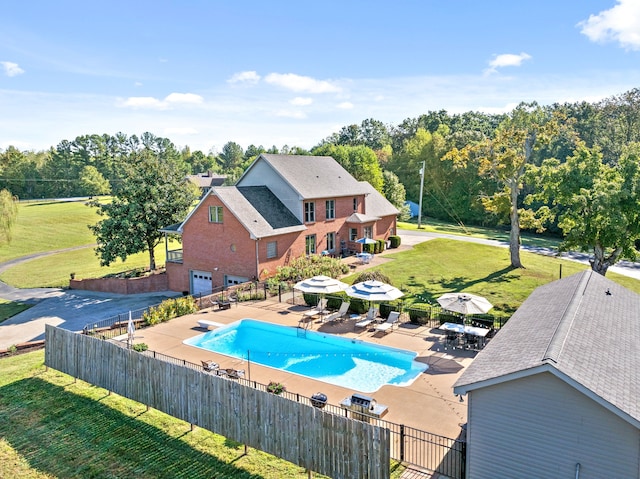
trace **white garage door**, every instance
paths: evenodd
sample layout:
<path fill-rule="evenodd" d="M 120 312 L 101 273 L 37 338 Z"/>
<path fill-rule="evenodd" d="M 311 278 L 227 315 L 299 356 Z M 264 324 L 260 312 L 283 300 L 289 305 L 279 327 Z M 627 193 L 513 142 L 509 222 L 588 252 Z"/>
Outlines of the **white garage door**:
<path fill-rule="evenodd" d="M 210 272 L 198 271 L 191 271 L 191 295 L 204 295 L 212 293 L 212 275 Z"/>

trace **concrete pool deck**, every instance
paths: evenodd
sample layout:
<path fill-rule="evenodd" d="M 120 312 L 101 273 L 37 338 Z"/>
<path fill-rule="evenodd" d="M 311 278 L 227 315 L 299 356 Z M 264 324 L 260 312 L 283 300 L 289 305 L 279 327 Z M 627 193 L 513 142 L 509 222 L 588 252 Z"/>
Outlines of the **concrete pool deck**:
<path fill-rule="evenodd" d="M 471 362 L 477 353 L 464 350 L 444 350 L 444 332 L 405 322 L 388 334 L 359 329 L 355 331 L 353 319 L 338 323 L 321 323 L 318 317 L 311 320 L 310 329 L 398 348 L 414 351 L 418 354 L 417 360 L 427 363 L 430 367 L 409 386 L 384 386 L 374 393 L 364 393 L 389 408 L 383 419 L 452 438 L 458 437 L 461 423 L 466 423 L 466 404 L 453 395 L 452 386 L 461 373 Z M 276 369 L 211 352 L 183 344 L 184 340 L 206 332 L 198 325 L 198 320 L 207 320 L 226 325 L 240 319 L 249 318 L 289 326 L 297 326 L 307 308 L 286 303 L 267 300 L 255 302 L 234 304 L 230 309 L 214 310 L 210 308 L 151 327 L 136 330 L 134 343 L 146 343 L 151 350 L 198 364 L 203 360 L 213 360 L 223 368 L 245 369 L 245 378 L 265 384 L 274 381 L 283 383 L 288 391 L 309 397 L 318 391 L 327 395 L 329 403 L 336 405 L 356 391 L 333 385 Z"/>

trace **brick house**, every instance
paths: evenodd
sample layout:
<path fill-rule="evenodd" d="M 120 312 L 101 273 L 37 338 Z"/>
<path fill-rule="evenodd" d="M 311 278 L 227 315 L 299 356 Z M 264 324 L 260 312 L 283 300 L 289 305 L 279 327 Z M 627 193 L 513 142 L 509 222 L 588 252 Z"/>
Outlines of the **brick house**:
<path fill-rule="evenodd" d="M 213 186 L 181 224 L 164 229 L 165 233 L 179 234 L 182 238 L 182 250 L 167 251 L 166 267 L 169 289 L 176 291 L 188 291 L 192 294 L 209 293 L 212 289 L 257 279 L 261 280 L 274 275 L 278 266 L 286 265 L 293 258 L 307 254 L 324 254 L 341 255 L 349 251 L 360 251 L 361 245 L 354 240 L 363 237 L 385 240 L 396 232 L 396 219 L 399 211 L 367 182 L 357 181 L 332 157 L 261 154 L 247 169 L 234 186 Z"/>

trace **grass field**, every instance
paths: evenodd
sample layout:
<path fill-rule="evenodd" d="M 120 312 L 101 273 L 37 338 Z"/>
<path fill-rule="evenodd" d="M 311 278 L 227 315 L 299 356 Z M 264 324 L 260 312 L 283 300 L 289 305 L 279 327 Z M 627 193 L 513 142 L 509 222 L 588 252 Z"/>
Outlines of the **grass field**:
<path fill-rule="evenodd" d="M 0 359 L 0 477 L 27 479 L 76 478 L 111 478 L 258 479 L 307 478 L 306 472 L 300 467 L 253 449 L 244 456 L 244 446 L 200 428 L 191 431 L 189 424 L 152 409 L 147 412 L 145 406 L 106 391 L 52 370 L 45 372 L 42 351 Z M 392 477 L 398 479 L 404 468 L 394 463 Z"/>
<path fill-rule="evenodd" d="M 530 294 L 537 287 L 559 278 L 562 269 L 562 276 L 565 277 L 588 268 L 587 264 L 521 251 L 522 262 L 526 267 L 522 269 L 511 268 L 508 248 L 504 248 L 444 239 L 435 239 L 416 245 L 411 250 L 385 255 L 392 260 L 374 268 L 389 276 L 391 282 L 405 293 L 405 300 L 410 303 L 429 303 L 437 305 L 437 298 L 442 294 L 448 292 L 468 292 L 486 297 L 495 306 L 491 312 L 499 316 L 510 316 Z M 640 294 L 640 281 L 610 272 L 607 277 Z"/>

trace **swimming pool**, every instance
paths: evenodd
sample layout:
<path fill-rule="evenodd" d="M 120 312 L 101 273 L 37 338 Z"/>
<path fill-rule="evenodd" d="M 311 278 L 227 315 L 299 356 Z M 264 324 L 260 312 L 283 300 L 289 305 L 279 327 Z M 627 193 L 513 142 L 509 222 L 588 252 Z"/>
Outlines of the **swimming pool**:
<path fill-rule="evenodd" d="M 376 391 L 382 386 L 388 384 L 399 386 L 409 385 L 421 373 L 427 369 L 426 364 L 415 361 L 416 353 L 408 351 L 318 332 L 301 330 L 297 328 L 277 325 L 251 319 L 242 319 L 224 327 L 184 340 L 185 344 L 241 359 L 249 359 L 253 362 L 358 391 L 367 393 Z"/>

